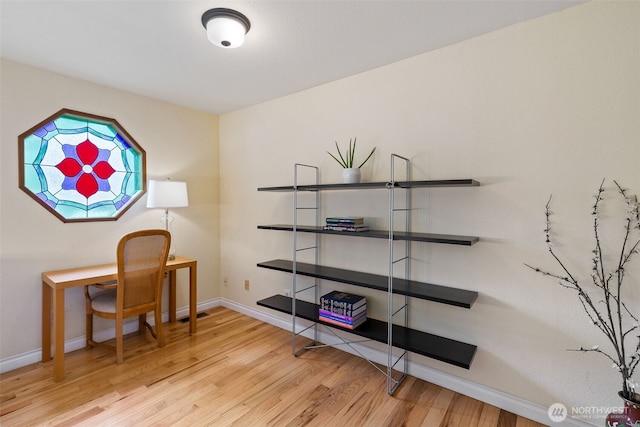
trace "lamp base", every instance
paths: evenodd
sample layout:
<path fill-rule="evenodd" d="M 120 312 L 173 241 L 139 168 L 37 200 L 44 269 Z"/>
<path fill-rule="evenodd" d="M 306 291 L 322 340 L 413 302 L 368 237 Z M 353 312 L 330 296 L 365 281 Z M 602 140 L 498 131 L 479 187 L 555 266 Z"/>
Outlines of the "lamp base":
<path fill-rule="evenodd" d="M 164 223 L 166 231 L 171 234 L 171 243 L 169 251 L 168 260 L 175 260 L 175 240 L 172 231 L 172 227 L 174 219 L 169 213 L 168 209 L 165 209 L 165 214 L 159 219 Z"/>

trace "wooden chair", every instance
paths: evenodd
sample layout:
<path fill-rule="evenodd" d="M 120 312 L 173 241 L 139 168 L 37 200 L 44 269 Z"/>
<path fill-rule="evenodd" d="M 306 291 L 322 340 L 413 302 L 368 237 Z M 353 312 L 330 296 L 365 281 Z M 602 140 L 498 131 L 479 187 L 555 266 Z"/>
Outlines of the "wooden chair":
<path fill-rule="evenodd" d="M 85 285 L 86 313 L 86 343 L 88 348 L 98 346 L 116 350 L 116 363 L 120 365 L 123 361 L 123 324 L 125 318 L 138 316 L 139 331 L 143 333 L 145 325 L 157 341 L 160 347 L 164 347 L 164 337 L 162 331 L 162 287 L 171 238 L 170 233 L 164 230 L 143 230 L 129 233 L 120 239 L 117 248 L 117 262 L 118 276 L 117 283 Z M 115 320 L 116 340 L 115 346 L 93 340 L 93 315 L 103 318 Z M 147 321 L 146 314 L 154 310 L 155 318 L 155 332 Z M 92 294 L 89 288 L 97 288 L 101 290 Z"/>

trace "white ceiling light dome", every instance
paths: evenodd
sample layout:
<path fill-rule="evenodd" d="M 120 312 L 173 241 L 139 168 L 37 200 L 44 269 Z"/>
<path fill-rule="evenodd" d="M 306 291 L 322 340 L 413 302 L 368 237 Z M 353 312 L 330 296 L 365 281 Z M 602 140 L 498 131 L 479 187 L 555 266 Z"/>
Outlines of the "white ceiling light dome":
<path fill-rule="evenodd" d="M 244 42 L 246 33 L 250 30 L 250 22 L 246 16 L 241 13 L 231 9 L 223 8 L 216 8 L 206 11 L 202 16 L 202 25 L 206 28 L 209 41 L 215 45 L 224 48 L 235 48 L 241 46 Z"/>

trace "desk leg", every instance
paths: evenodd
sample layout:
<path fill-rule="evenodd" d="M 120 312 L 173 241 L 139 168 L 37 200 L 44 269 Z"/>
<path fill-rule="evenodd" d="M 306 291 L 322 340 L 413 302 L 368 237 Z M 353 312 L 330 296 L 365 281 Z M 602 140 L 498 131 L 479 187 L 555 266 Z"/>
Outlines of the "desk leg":
<path fill-rule="evenodd" d="M 65 324 L 64 319 L 65 315 L 64 310 L 65 306 L 64 301 L 64 289 L 57 289 L 53 291 L 53 303 L 54 339 L 54 381 L 61 381 L 64 377 L 64 328 Z"/>
<path fill-rule="evenodd" d="M 176 270 L 172 270 L 168 272 L 169 276 L 169 322 L 176 322 L 177 318 L 176 311 L 177 313 L 176 292 Z"/>
<path fill-rule="evenodd" d="M 189 268 L 190 274 L 189 285 L 190 283 L 189 296 L 190 326 L 190 334 L 195 334 L 197 327 L 197 269 L 196 265 Z"/>
<path fill-rule="evenodd" d="M 42 362 L 47 361 L 51 359 L 51 315 L 52 293 L 52 288 L 42 281 Z"/>

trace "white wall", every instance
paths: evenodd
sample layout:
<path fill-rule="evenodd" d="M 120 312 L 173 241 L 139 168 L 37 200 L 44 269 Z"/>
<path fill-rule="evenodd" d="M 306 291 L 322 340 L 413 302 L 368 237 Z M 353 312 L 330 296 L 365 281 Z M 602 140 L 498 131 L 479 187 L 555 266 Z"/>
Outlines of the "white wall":
<path fill-rule="evenodd" d="M 63 223 L 18 188 L 18 135 L 62 108 L 67 108 L 116 119 L 146 152 L 147 179 L 170 179 L 187 181 L 190 207 L 172 210 L 175 219 L 173 231 L 178 254 L 198 259 L 198 301 L 207 301 L 219 296 L 217 279 L 219 275 L 218 159 L 219 151 L 218 117 L 70 78 L 8 61 L 2 60 L 1 65 L 1 130 L 0 159 L 2 163 L 0 191 L 0 358 L 4 359 L 39 350 L 41 346 L 41 291 L 40 272 L 86 265 L 115 262 L 116 243 L 122 235 L 137 229 L 162 227 L 160 210 L 146 208 L 145 195 L 117 221 L 78 223 Z M 84 336 L 84 301 L 81 288 L 66 291 L 66 340 Z M 188 272 L 178 271 L 178 307 L 188 306 Z M 96 329 L 112 327 L 112 323 L 96 322 Z"/>
<path fill-rule="evenodd" d="M 221 276 L 229 279 L 222 296 L 264 312 L 254 302 L 290 287 L 290 275 L 257 268 L 256 262 L 291 257 L 291 233 L 255 229 L 258 224 L 291 223 L 291 194 L 256 192 L 257 187 L 292 184 L 294 162 L 319 165 L 322 183 L 338 182 L 341 169 L 325 152 L 334 150 L 334 140 L 343 143 L 356 136 L 361 154 L 377 145 L 375 159 L 364 167 L 364 180 L 388 180 L 390 152 L 411 158 L 414 179 L 474 178 L 482 182 L 479 188 L 414 190 L 414 222 L 418 231 L 481 236 L 481 242 L 472 247 L 414 244 L 413 276 L 423 281 L 479 291 L 480 298 L 470 311 L 423 301 L 413 301 L 412 326 L 478 345 L 477 355 L 469 371 L 414 355 L 413 361 L 546 407 L 557 401 L 570 406 L 618 405 L 619 380 L 609 361 L 598 355 L 569 352 L 565 349 L 605 343 L 590 325 L 575 295 L 525 267 L 524 262 L 555 269 L 544 242 L 544 205 L 553 193 L 554 229 L 559 239 L 559 251 L 582 278 L 589 278 L 592 238 L 590 207 L 601 179 L 615 180 L 640 194 L 640 2 L 592 2 L 390 65 L 221 117 Z M 386 272 L 386 242 L 336 237 L 322 239 L 322 263 L 381 273 Z M 384 225 L 387 202 L 384 190 L 365 192 L 322 193 L 323 215 L 350 214 L 372 217 L 373 225 Z M 631 291 L 628 304 L 637 314 L 640 306 L 640 269 L 636 268 L 628 278 Z M 383 317 L 383 295 L 357 289 L 368 296 L 373 317 Z M 250 291 L 244 291 L 243 280 L 250 280 Z M 613 243 L 608 235 L 602 237 L 606 246 Z M 325 282 L 326 290 L 339 285 Z"/>

